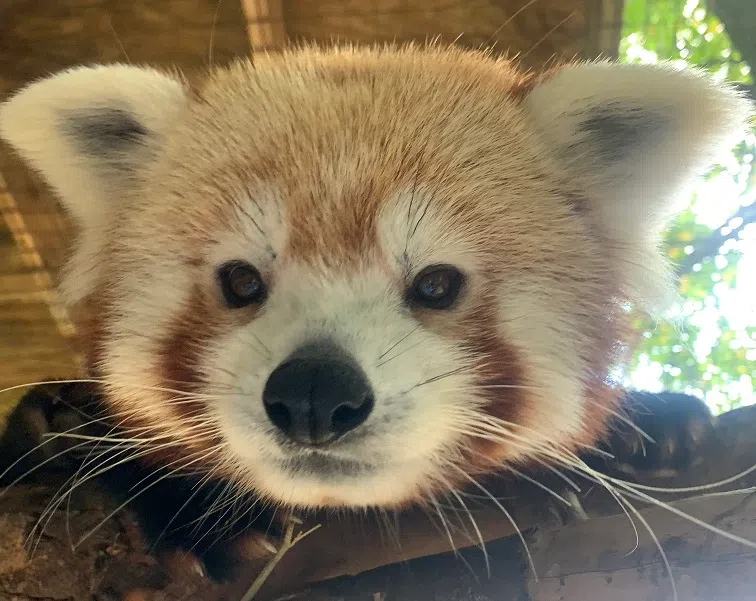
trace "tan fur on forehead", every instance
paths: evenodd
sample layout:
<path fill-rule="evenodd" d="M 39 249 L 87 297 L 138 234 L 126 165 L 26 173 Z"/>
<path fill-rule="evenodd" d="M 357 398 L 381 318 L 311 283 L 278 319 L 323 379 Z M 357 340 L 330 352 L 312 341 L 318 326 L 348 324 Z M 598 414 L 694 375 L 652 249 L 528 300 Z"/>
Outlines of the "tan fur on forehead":
<path fill-rule="evenodd" d="M 507 160 L 527 139 L 525 120 L 516 107 L 525 78 L 509 63 L 451 49 L 383 51 L 377 48 L 372 51 L 341 49 L 320 53 L 300 52 L 256 59 L 254 64 L 245 62 L 216 74 L 198 92 L 191 109 L 201 128 L 176 137 L 176 145 L 186 150 L 180 156 L 203 156 L 194 167 L 199 177 L 236 181 L 239 188 L 274 177 L 286 205 L 289 245 L 287 252 L 297 259 L 363 257 L 375 241 L 376 215 L 396 191 L 421 184 L 443 188 L 439 202 L 463 202 L 470 186 L 487 186 L 495 172 L 511 166 Z M 531 165 L 530 171 L 508 169 L 506 176 L 527 186 L 539 166 Z M 215 149 L 211 157 L 200 149 L 209 146 Z"/>

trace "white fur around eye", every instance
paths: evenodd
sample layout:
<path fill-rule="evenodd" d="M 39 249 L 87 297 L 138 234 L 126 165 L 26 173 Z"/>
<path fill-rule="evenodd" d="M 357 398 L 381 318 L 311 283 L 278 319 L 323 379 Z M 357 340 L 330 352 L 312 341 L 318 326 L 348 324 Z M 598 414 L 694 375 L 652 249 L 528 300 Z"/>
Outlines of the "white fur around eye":
<path fill-rule="evenodd" d="M 415 493 L 418 486 L 428 486 L 438 469 L 436 463 L 441 461 L 459 437 L 458 426 L 477 406 L 470 372 L 453 373 L 470 360 L 453 342 L 420 327 L 416 321 L 402 311 L 402 297 L 381 271 L 369 269 L 350 278 L 329 270 L 317 272 L 303 265 L 292 265 L 278 273 L 277 284 L 260 315 L 245 328 L 235 330 L 209 348 L 205 369 L 217 386 L 240 392 L 220 396 L 212 406 L 216 421 L 221 424 L 241 472 L 269 497 L 306 506 L 316 506 L 318 497 L 325 496 L 345 505 L 399 504 Z M 331 340 L 352 356 L 366 374 L 375 395 L 375 408 L 362 427 L 370 436 L 352 445 L 345 436 L 345 446 L 330 452 L 335 456 L 376 466 L 375 472 L 350 483 L 306 473 L 295 479 L 285 472 L 286 453 L 277 443 L 276 432 L 266 416 L 261 395 L 270 373 L 302 344 L 323 339 Z M 448 372 L 449 377 L 417 387 L 420 382 Z"/>

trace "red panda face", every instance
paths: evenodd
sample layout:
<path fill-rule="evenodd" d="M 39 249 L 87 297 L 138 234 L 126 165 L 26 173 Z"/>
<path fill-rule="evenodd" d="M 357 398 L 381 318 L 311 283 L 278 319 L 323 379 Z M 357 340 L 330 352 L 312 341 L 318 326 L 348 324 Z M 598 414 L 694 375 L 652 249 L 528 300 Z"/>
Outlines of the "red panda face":
<path fill-rule="evenodd" d="M 93 372 L 104 380 L 109 405 L 125 424 L 148 429 L 185 468 L 205 470 L 280 503 L 298 506 L 396 506 L 425 499 L 487 471 L 591 443 L 602 434 L 616 391 L 611 376 L 628 345 L 623 306 L 655 301 L 666 280 L 656 241 L 677 191 L 744 122 L 749 109 L 742 99 L 698 76 L 661 67 L 571 64 L 541 77 L 522 77 L 511 64 L 479 54 L 433 49 L 302 50 L 217 72 L 196 89 L 158 72 L 120 66 L 74 70 L 32 85 L 9 101 L 0 112 L 0 132 L 54 186 L 82 230 L 61 290 L 72 310 L 87 308 L 88 320 L 82 324 Z"/>

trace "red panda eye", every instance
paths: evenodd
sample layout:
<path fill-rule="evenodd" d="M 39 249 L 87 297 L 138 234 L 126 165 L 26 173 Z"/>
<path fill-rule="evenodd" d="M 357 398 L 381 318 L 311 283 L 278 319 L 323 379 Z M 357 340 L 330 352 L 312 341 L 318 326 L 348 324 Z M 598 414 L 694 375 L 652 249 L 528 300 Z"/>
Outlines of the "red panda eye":
<path fill-rule="evenodd" d="M 452 266 L 444 265 L 435 265 L 427 267 L 417 275 L 407 295 L 410 303 L 429 309 L 445 309 L 450 307 L 458 297 L 464 282 L 464 276 L 459 270 Z"/>
<path fill-rule="evenodd" d="M 233 261 L 223 265 L 218 269 L 217 276 L 225 301 L 230 308 L 239 308 L 263 302 L 268 294 L 261 275 L 255 267 L 243 261 Z"/>

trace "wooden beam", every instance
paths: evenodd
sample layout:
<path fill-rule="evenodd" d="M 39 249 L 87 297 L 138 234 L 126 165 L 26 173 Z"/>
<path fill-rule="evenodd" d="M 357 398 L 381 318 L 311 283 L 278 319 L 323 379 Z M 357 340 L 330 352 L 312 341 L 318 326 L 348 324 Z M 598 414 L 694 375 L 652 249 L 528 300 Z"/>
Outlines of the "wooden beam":
<path fill-rule="evenodd" d="M 43 260 L 37 249 L 33 238 L 27 229 L 24 217 L 19 210 L 15 200 L 8 189 L 2 174 L 0 174 L 0 220 L 5 223 L 21 253 L 21 261 L 24 267 L 31 269 L 31 273 L 8 276 L 14 278 L 13 282 L 19 286 L 12 286 L 10 290 L 4 290 L 0 296 L 4 301 L 13 300 L 30 300 L 36 302 L 43 300 L 47 303 L 50 313 L 61 336 L 68 339 L 75 335 L 75 328 L 66 310 L 58 301 L 53 280 L 46 268 Z"/>
<path fill-rule="evenodd" d="M 586 7 L 585 14 L 585 28 L 583 58 L 593 59 L 600 58 L 617 59 L 619 52 L 619 44 L 621 36 L 624 8 L 624 0 L 585 0 Z"/>
<path fill-rule="evenodd" d="M 241 0 L 243 10 L 247 23 L 247 29 L 251 47 L 253 53 L 260 51 L 280 51 L 286 44 L 286 34 L 283 13 L 283 0 Z"/>

